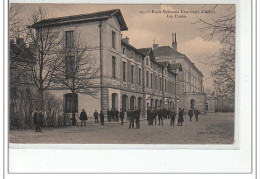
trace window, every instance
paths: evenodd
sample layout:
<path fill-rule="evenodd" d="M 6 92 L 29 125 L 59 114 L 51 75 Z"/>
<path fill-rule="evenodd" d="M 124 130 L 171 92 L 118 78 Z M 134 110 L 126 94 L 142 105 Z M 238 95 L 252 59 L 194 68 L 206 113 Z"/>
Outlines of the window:
<path fill-rule="evenodd" d="M 141 62 L 141 56 L 139 54 L 138 59 L 138 61 Z"/>
<path fill-rule="evenodd" d="M 68 93 L 70 94 L 64 94 L 65 102 L 65 113 L 72 113 L 72 109 L 73 105 L 72 100 L 72 93 Z M 78 112 L 78 94 L 74 94 L 76 95 L 75 98 L 75 112 Z"/>
<path fill-rule="evenodd" d="M 123 81 L 126 81 L 126 62 L 123 62 Z"/>
<path fill-rule="evenodd" d="M 66 40 L 65 38 L 66 42 L 66 47 L 69 48 L 73 47 L 74 43 L 74 31 L 66 31 L 65 34 L 66 38 L 65 36 Z"/>
<path fill-rule="evenodd" d="M 146 71 L 146 86 L 149 87 L 149 71 Z"/>
<path fill-rule="evenodd" d="M 131 65 L 131 82 L 134 83 L 134 65 Z"/>
<path fill-rule="evenodd" d="M 153 80 L 153 74 L 151 74 L 151 89 L 153 86 L 153 82 L 152 84 Z"/>
<path fill-rule="evenodd" d="M 124 46 L 122 49 L 122 52 L 125 56 L 126 52 L 126 48 Z"/>
<path fill-rule="evenodd" d="M 141 85 L 141 68 L 139 68 L 139 71 L 138 76 L 139 74 L 138 79 L 138 84 Z"/>
<path fill-rule="evenodd" d="M 112 33 L 112 48 L 116 48 L 116 34 L 113 30 Z"/>
<path fill-rule="evenodd" d="M 112 77 L 115 78 L 116 78 L 116 57 L 112 56 Z"/>
<path fill-rule="evenodd" d="M 160 80 L 159 83 L 160 87 L 159 87 L 161 91 L 162 89 L 162 78 L 160 76 Z"/>
<path fill-rule="evenodd" d="M 65 59 L 66 73 L 66 78 L 68 79 L 73 78 L 73 75 L 75 71 L 75 60 L 74 56 L 66 56 Z"/>
<path fill-rule="evenodd" d="M 134 57 L 134 53 L 135 52 L 131 51 L 131 56 L 132 60 Z"/>
<path fill-rule="evenodd" d="M 146 58 L 146 65 L 149 66 L 149 60 L 150 59 Z"/>
<path fill-rule="evenodd" d="M 165 86 L 164 84 L 165 88 L 164 91 L 166 92 L 167 83 L 166 85 L 167 80 L 165 78 Z"/>
<path fill-rule="evenodd" d="M 157 89 L 157 82 L 158 78 L 157 80 L 157 74 L 155 77 L 155 89 Z"/>

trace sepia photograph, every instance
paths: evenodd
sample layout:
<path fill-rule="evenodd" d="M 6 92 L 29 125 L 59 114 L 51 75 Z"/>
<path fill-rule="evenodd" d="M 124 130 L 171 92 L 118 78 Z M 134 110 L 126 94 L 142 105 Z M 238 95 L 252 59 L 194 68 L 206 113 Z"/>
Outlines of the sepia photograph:
<path fill-rule="evenodd" d="M 236 4 L 57 4 L 9 3 L 9 101 L 8 110 L 9 116 L 8 127 L 10 144 L 226 144 L 231 145 L 235 144 L 235 106 L 236 8 Z"/>

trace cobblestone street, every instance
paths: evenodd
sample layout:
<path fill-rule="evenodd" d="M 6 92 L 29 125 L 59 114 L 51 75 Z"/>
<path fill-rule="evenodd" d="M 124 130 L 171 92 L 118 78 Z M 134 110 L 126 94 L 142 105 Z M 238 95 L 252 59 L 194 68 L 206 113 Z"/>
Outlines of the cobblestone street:
<path fill-rule="evenodd" d="M 107 123 L 103 126 L 91 120 L 87 122 L 87 126 L 72 126 L 56 128 L 43 128 L 43 132 L 35 132 L 35 130 L 10 130 L 9 137 L 11 143 L 63 143 L 80 144 L 78 143 L 87 144 L 160 144 L 232 144 L 234 139 L 234 113 L 212 113 L 199 116 L 199 122 L 195 122 L 194 116 L 191 123 L 187 115 L 184 116 L 184 121 L 183 126 L 176 126 L 177 122 L 175 120 L 175 126 L 170 126 L 170 120 L 168 119 L 163 121 L 164 125 L 158 125 L 158 120 L 156 126 L 148 126 L 146 120 L 141 120 L 141 129 L 128 129 L 129 123 L 125 121 L 124 125 L 120 125 L 120 123 Z"/>

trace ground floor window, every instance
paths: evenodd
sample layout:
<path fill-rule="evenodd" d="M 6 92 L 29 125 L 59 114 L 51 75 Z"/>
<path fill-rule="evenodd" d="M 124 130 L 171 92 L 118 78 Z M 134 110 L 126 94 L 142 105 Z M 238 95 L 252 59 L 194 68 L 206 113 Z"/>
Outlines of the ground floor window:
<path fill-rule="evenodd" d="M 73 106 L 72 97 L 72 93 L 68 93 L 70 94 L 66 94 L 64 95 L 65 101 L 65 113 L 72 113 Z M 78 112 L 78 94 L 75 94 L 75 112 Z"/>

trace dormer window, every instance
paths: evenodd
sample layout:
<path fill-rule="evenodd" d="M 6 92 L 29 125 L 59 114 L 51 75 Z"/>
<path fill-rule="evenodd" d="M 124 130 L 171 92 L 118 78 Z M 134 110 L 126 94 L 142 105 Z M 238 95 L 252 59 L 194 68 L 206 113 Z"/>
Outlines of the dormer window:
<path fill-rule="evenodd" d="M 138 61 L 141 62 L 141 56 L 139 54 L 138 59 Z"/>

